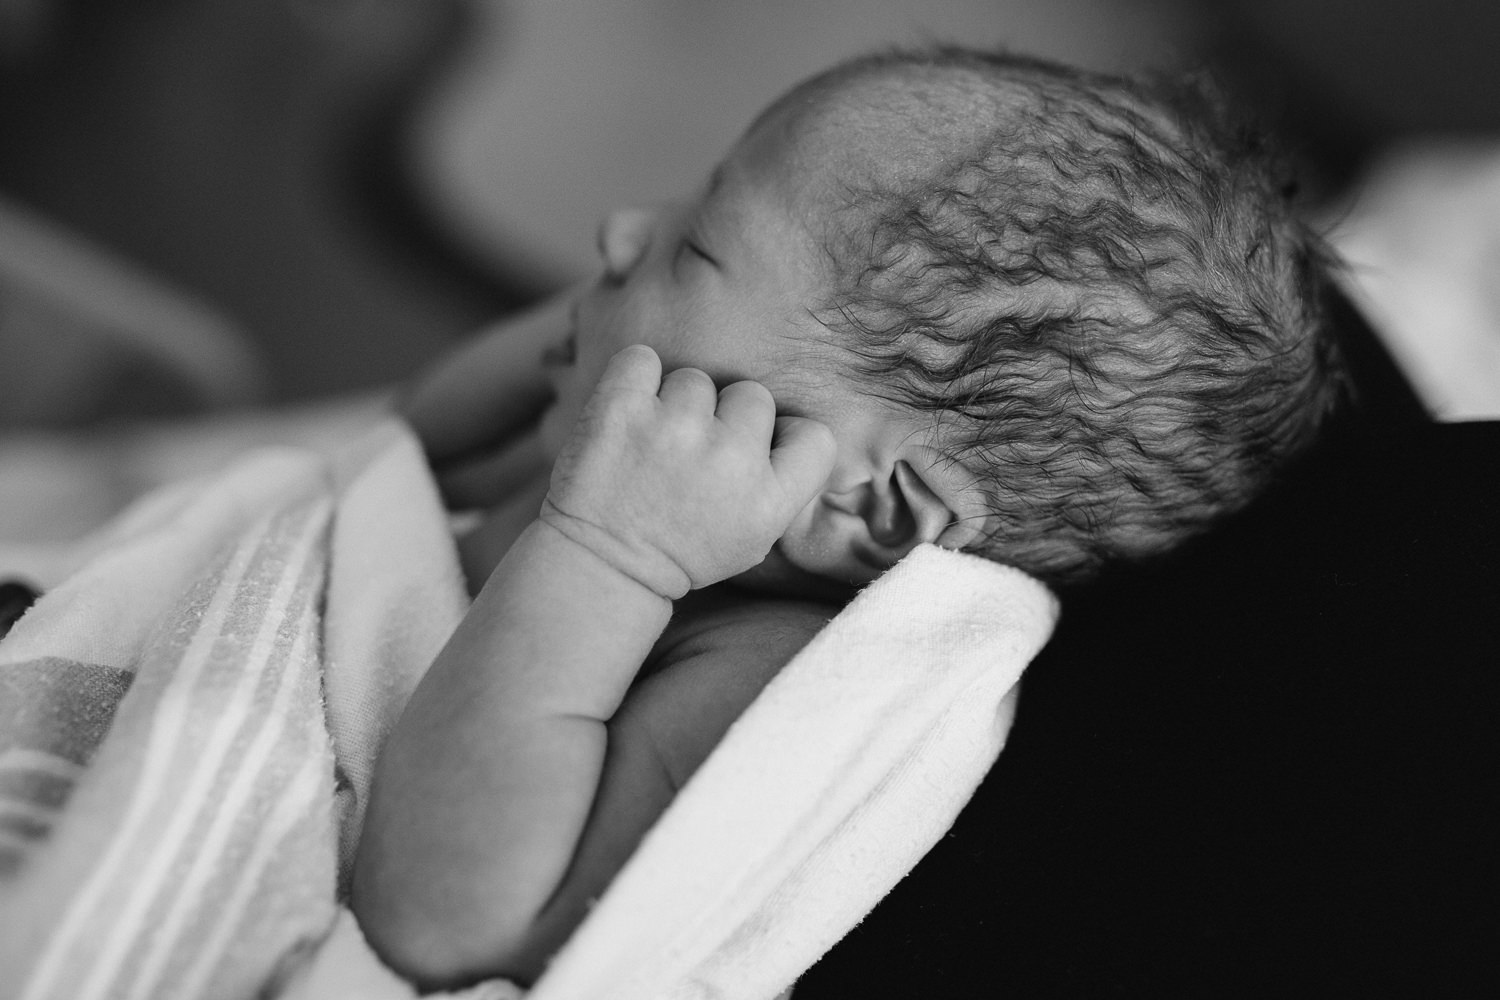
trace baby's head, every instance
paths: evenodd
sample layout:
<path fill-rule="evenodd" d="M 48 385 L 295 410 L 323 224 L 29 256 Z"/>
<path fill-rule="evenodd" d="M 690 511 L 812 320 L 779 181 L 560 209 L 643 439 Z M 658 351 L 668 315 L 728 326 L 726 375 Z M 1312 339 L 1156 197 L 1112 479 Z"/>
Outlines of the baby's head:
<path fill-rule="evenodd" d="M 769 386 L 783 412 L 823 419 L 840 443 L 835 473 L 750 580 L 779 584 L 802 575 L 862 583 L 923 540 L 980 553 L 1058 583 L 1086 579 L 1108 563 L 1160 554 L 1248 502 L 1314 435 L 1338 392 L 1337 358 L 1319 319 L 1322 246 L 1297 218 L 1264 152 L 1204 97 L 1021 58 L 939 49 L 859 58 L 800 85 L 764 112 L 692 203 L 612 216 L 600 232 L 606 277 L 579 303 L 577 370 L 559 384 L 565 429 L 611 353 L 632 342 L 651 343 L 668 367 L 701 367 L 722 382 L 751 377 Z"/>

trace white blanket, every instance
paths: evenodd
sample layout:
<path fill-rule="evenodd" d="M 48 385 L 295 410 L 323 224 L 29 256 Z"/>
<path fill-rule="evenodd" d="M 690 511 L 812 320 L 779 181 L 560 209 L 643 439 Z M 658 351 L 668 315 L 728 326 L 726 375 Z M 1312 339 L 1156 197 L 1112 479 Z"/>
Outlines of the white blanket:
<path fill-rule="evenodd" d="M 332 458 L 301 449 L 257 452 L 216 476 L 158 491 L 114 522 L 81 569 L 49 592 L 0 644 L 0 996 L 23 998 L 166 997 L 408 998 L 414 991 L 378 963 L 340 901 L 377 751 L 413 687 L 468 605 L 445 518 L 415 441 L 392 422 Z M 975 558 L 924 546 L 859 596 L 767 688 L 699 770 L 529 995 L 548 998 L 774 997 L 866 913 L 949 827 L 1005 741 L 1021 670 L 1048 637 L 1058 611 L 1052 595 L 1028 576 Z M 468 992 L 475 996 L 516 996 L 511 985 L 493 981 Z"/>

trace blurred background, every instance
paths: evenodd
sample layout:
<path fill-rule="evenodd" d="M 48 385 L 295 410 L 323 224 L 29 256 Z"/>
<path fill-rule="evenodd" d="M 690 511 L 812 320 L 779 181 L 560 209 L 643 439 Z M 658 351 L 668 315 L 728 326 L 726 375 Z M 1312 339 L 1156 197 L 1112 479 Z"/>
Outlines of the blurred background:
<path fill-rule="evenodd" d="M 1207 67 L 1286 138 L 1303 162 L 1308 196 L 1365 276 L 1416 275 L 1420 293 L 1371 294 L 1367 306 L 1387 328 L 1416 326 L 1425 340 L 1463 340 L 1442 362 L 1492 396 L 1500 368 L 1500 191 L 1495 156 L 1500 137 L 1500 5 L 1484 0 L 998 0 L 613 0 L 0 0 L 0 427 L 85 425 L 122 415 L 178 415 L 215 407 L 294 403 L 396 383 L 470 331 L 592 270 L 594 223 L 611 206 L 680 195 L 694 186 L 757 109 L 804 75 L 870 46 L 937 39 L 1008 47 L 1106 69 Z M 1434 373 L 1394 334 L 1394 347 L 1450 416 L 1483 411 Z M 1434 319 L 1427 302 L 1458 297 L 1464 307 Z M 1486 324 L 1496 332 L 1475 347 L 1465 335 Z"/>

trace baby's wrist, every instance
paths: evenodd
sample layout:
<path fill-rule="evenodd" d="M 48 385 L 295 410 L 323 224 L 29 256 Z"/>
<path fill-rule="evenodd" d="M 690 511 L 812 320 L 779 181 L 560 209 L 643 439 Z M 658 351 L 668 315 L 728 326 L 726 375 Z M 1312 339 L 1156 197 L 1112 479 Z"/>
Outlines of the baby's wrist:
<path fill-rule="evenodd" d="M 669 601 L 678 600 L 692 589 L 692 581 L 686 572 L 667 556 L 659 552 L 630 545 L 599 525 L 563 512 L 548 498 L 543 501 L 536 525 L 585 553 L 608 570 L 651 592 L 654 596 Z"/>

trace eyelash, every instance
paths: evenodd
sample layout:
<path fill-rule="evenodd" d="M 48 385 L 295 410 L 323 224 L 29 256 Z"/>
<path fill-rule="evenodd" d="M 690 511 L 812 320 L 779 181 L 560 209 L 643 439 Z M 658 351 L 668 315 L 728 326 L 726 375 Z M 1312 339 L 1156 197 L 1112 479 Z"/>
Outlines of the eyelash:
<path fill-rule="evenodd" d="M 716 267 L 719 263 L 690 238 L 684 236 L 679 242 L 675 262 L 680 262 L 684 252 L 690 253 Z"/>

